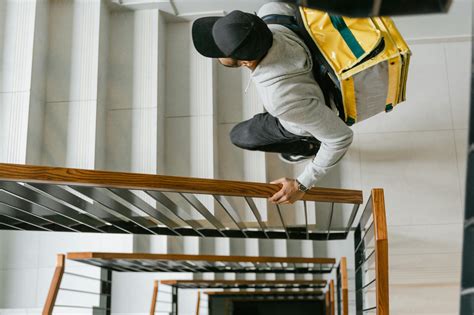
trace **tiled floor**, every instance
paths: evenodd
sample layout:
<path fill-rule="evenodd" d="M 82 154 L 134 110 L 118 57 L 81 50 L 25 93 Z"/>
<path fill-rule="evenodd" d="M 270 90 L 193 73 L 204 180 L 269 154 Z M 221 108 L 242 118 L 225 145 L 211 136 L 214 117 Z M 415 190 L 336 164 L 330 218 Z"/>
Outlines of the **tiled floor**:
<path fill-rule="evenodd" d="M 339 168 L 346 171 L 352 188 L 361 188 L 366 192 L 375 187 L 385 188 L 390 251 L 391 314 L 458 314 L 462 236 L 462 221 L 464 210 L 464 202 L 469 88 L 470 42 L 453 42 L 449 43 L 412 44 L 413 56 L 408 86 L 408 100 L 389 114 L 381 114 L 355 127 L 356 139 L 350 151 Z"/>

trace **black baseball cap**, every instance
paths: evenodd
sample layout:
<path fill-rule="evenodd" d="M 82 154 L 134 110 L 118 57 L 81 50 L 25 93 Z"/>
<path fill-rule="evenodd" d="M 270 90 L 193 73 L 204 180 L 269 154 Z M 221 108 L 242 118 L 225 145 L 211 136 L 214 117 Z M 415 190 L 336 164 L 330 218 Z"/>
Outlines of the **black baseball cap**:
<path fill-rule="evenodd" d="M 236 10 L 222 17 L 206 17 L 198 19 L 193 23 L 192 30 L 192 35 L 194 46 L 199 53 L 207 57 L 214 58 L 221 58 L 230 57 L 239 60 L 257 60 L 263 57 L 268 51 L 272 45 L 273 40 L 273 36 L 270 30 L 263 20 L 256 15 Z"/>

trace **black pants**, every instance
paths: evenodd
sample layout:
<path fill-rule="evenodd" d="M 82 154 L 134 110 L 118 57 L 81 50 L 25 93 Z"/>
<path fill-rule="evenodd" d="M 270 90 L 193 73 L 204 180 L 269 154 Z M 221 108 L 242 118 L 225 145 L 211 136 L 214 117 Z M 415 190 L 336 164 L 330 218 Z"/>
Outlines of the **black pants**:
<path fill-rule="evenodd" d="M 295 155 L 303 155 L 308 156 L 316 154 L 320 147 L 320 143 L 316 138 L 300 136 L 293 134 L 286 130 L 280 123 L 278 119 L 267 113 L 261 113 L 248 120 L 242 122 L 236 125 L 230 132 L 230 138 L 233 144 L 243 149 L 269 152 L 284 153 Z"/>

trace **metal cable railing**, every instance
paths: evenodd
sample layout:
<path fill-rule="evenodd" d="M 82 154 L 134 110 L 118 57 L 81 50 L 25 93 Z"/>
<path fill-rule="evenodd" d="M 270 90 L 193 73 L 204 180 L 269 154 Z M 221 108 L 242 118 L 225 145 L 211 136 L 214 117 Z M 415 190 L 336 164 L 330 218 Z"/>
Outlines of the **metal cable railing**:
<path fill-rule="evenodd" d="M 387 229 L 385 213 L 384 196 L 382 189 L 374 189 L 359 222 L 354 235 L 355 263 L 355 280 L 356 314 L 374 313 L 378 315 L 384 315 L 389 314 L 388 257 Z"/>
<path fill-rule="evenodd" d="M 111 308 L 111 272 L 106 270 L 98 270 L 101 274 L 98 276 L 85 275 L 77 272 L 66 271 L 65 255 L 58 255 L 57 260 L 57 264 L 46 302 L 44 306 L 42 314 L 47 315 L 58 313 L 63 313 L 67 310 L 69 312 L 73 310 L 91 311 L 95 314 L 110 314 Z"/>
<path fill-rule="evenodd" d="M 152 299 L 150 311 L 150 315 L 159 314 L 170 314 L 172 310 L 172 300 L 173 296 L 171 292 L 167 290 L 165 286 L 159 286 L 159 281 L 154 281 Z"/>
<path fill-rule="evenodd" d="M 335 267 L 336 259 L 326 258 L 278 257 L 226 256 L 122 253 L 102 253 L 87 252 L 83 253 L 69 253 L 67 258 L 101 268 L 101 276 L 97 277 L 64 270 L 64 256 L 60 254 L 43 315 L 50 315 L 54 307 L 63 308 L 83 308 L 89 306 L 59 303 L 55 303 L 58 292 L 96 296 L 103 300 L 96 307 L 99 311 L 110 312 L 110 292 L 112 271 L 137 272 L 185 272 L 198 273 L 202 272 L 225 273 L 281 273 L 304 274 L 330 273 Z M 383 193 L 382 189 L 374 189 L 370 199 L 361 216 L 354 234 L 355 270 L 355 292 L 357 314 L 374 313 L 381 315 L 389 314 L 388 283 L 388 254 L 387 231 Z M 166 284 L 171 285 L 171 313 L 177 313 L 178 288 L 197 289 L 221 289 L 280 290 L 298 291 L 305 290 L 324 289 L 328 284 L 323 280 L 280 280 L 276 281 L 264 280 L 249 281 L 241 280 L 226 281 L 221 280 L 210 282 L 193 280 Z M 341 259 L 341 263 L 337 267 L 337 283 L 339 314 L 347 315 L 346 308 L 347 300 L 345 296 L 348 290 L 346 264 L 345 259 Z M 60 286 L 62 276 L 79 278 L 100 282 L 100 290 L 96 291 L 67 286 Z M 328 314 L 335 315 L 335 301 L 334 282 L 330 281 L 328 291 Z"/>
<path fill-rule="evenodd" d="M 201 273 L 205 272 L 220 273 L 271 273 L 280 274 L 284 273 L 303 274 L 316 274 L 331 273 L 335 266 L 336 260 L 331 258 L 279 257 L 257 256 L 188 255 L 168 254 L 128 253 L 84 252 L 67 253 L 68 260 L 74 260 L 82 263 L 115 271 L 122 272 L 182 272 Z"/>
<path fill-rule="evenodd" d="M 186 289 L 190 289 L 199 290 L 196 309 L 196 314 L 200 314 L 202 307 L 201 295 L 201 290 L 205 290 L 207 296 L 224 298 L 228 302 L 235 300 L 243 300 L 276 301 L 280 300 L 289 301 L 293 301 L 322 300 L 323 294 L 323 290 L 328 286 L 328 282 L 324 280 L 161 280 L 160 285 L 172 286 L 174 299 L 172 313 L 174 315 L 178 314 L 177 310 L 179 290 Z M 206 291 L 219 289 L 224 291 Z M 334 300 L 332 307 L 334 310 Z M 334 290 L 331 295 L 334 296 Z M 209 301 L 208 305 L 212 302 Z"/>
<path fill-rule="evenodd" d="M 345 239 L 350 231 L 362 199 L 362 191 L 321 188 L 313 188 L 295 205 L 305 213 L 296 219 L 294 210 L 290 211 L 284 206 L 268 203 L 267 199 L 279 190 L 279 186 L 270 184 L 154 175 L 9 164 L 0 164 L 0 229 L 46 231 L 112 233 L 212 237 L 327 240 Z M 316 214 L 320 215 L 323 208 L 329 212 L 327 220 L 316 220 Z M 342 211 L 341 219 L 335 220 L 335 211 Z"/>

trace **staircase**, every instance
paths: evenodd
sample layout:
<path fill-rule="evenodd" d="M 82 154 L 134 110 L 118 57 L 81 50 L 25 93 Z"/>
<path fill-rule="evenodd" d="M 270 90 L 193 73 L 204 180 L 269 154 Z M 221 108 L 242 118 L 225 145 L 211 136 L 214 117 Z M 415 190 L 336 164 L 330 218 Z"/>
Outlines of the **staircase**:
<path fill-rule="evenodd" d="M 11 164 L 0 164 L 0 230 L 65 232 L 72 233 L 165 235 L 194 236 L 216 240 L 222 238 L 300 240 L 319 242 L 347 239 L 354 230 L 353 253 L 355 257 L 355 300 L 358 313 L 371 312 L 381 315 L 389 314 L 388 284 L 389 280 L 387 230 L 384 194 L 382 189 L 374 189 L 359 218 L 355 223 L 363 191 L 320 188 L 310 189 L 298 203 L 306 209 L 317 202 L 329 202 L 333 210 L 336 204 L 352 205 L 349 220 L 341 226 L 332 223 L 333 211 L 328 226 L 305 219 L 304 225 L 287 219 L 279 206 L 267 210 L 267 220 L 261 220 L 263 210 L 256 207 L 256 200 L 265 200 L 279 190 L 278 186 L 271 184 L 170 176 Z M 306 273 L 311 281 L 277 278 L 278 283 L 299 283 L 303 286 L 309 283 L 327 284 L 317 274 L 328 276 L 334 269 L 335 259 L 294 257 L 218 255 L 202 255 L 86 252 L 82 253 L 68 253 L 68 259 L 100 267 L 100 276 L 91 277 L 102 284 L 106 283 L 106 290 L 93 291 L 90 284 L 80 289 L 61 285 L 62 274 L 91 279 L 77 272 L 64 272 L 64 255 L 59 255 L 43 315 L 52 315 L 53 308 L 90 309 L 91 305 L 76 304 L 84 299 L 74 298 L 65 303 L 55 301 L 59 291 L 107 297 L 107 302 L 91 303 L 95 310 L 99 308 L 111 314 L 113 285 L 112 272 L 156 272 L 158 277 L 167 277 L 167 273 L 192 273 L 194 283 L 224 284 L 227 289 L 240 282 L 247 289 L 248 280 L 238 278 L 246 273 L 266 275 L 253 283 L 258 285 L 271 282 L 274 276 L 285 275 L 292 277 Z M 337 268 L 338 300 L 345 299 L 345 314 L 349 313 L 347 278 L 347 260 L 343 258 Z M 213 198 L 228 218 L 220 219 L 198 200 L 199 196 Z M 229 198 L 246 201 L 255 220 L 242 220 L 246 213 L 244 208 L 235 208 Z M 141 286 L 119 281 L 119 289 L 139 290 Z M 235 274 L 234 280 L 218 280 L 217 276 L 225 273 Z M 173 299 L 174 315 L 179 305 L 177 293 Z M 215 276 L 215 280 L 200 280 L 206 273 Z M 186 216 L 201 215 L 202 219 L 184 220 Z M 185 243 L 189 239 L 184 237 L 178 239 Z M 279 223 L 271 219 L 275 216 L 279 218 Z M 143 197 L 153 198 L 146 202 Z"/>
<path fill-rule="evenodd" d="M 246 70 L 228 69 L 217 65 L 215 61 L 201 57 L 193 48 L 190 36 L 191 21 L 204 13 L 186 13 L 177 16 L 170 3 L 143 6 L 139 4 L 121 5 L 119 1 L 79 0 L 71 1 L 38 0 L 34 1 L 0 1 L 0 57 L 3 63 L 0 69 L 0 162 L 184 176 L 266 182 L 281 177 L 299 174 L 301 167 L 284 165 L 272 154 L 242 151 L 230 143 L 228 133 L 235 124 L 263 110 L 253 85 L 245 92 L 249 74 Z M 352 241 L 335 241 L 329 244 L 295 240 L 232 239 L 162 236 L 131 236 L 99 238 L 99 246 L 92 237 L 64 235 L 58 240 L 31 232 L 29 238 L 48 243 L 51 252 L 85 249 L 93 244 L 103 250 L 118 248 L 123 251 L 191 254 L 289 256 L 340 256 L 352 247 Z M 36 309 L 46 297 L 48 279 L 39 278 L 40 268 L 54 269 L 54 261 L 42 258 L 38 248 L 23 266 L 33 273 L 36 281 L 25 285 L 33 288 L 33 298 L 0 306 L 6 308 Z M 321 203 L 308 208 L 308 220 L 324 225 L 339 224 L 348 218 L 342 206 L 331 209 L 330 204 Z M 304 210 L 301 205 L 282 207 L 285 219 L 294 222 L 304 222 Z M 210 195 L 198 199 L 218 218 L 224 220 L 224 215 Z M 13 232 L 0 232 L 3 238 L 38 247 L 38 243 L 31 243 Z M 126 312 L 135 312 L 133 303 L 126 303 L 117 298 L 114 306 Z M 257 206 L 264 211 L 262 219 L 277 220 L 273 211 L 266 212 L 267 203 L 262 201 Z M 275 275 L 277 279 L 309 278 L 305 276 Z M 338 187 L 336 175 L 325 184 Z M 266 276 L 238 275 L 243 279 L 261 278 Z M 118 275 L 114 281 L 119 287 L 121 279 Z M 122 279 L 125 285 L 129 280 L 125 274 Z M 248 8 L 258 7 L 258 3 L 251 3 Z M 4 290 L 12 283 L 5 280 Z M 226 280 L 234 276 L 222 275 Z M 351 257 L 348 266 L 354 266 Z M 238 203 L 236 207 L 249 207 Z"/>

